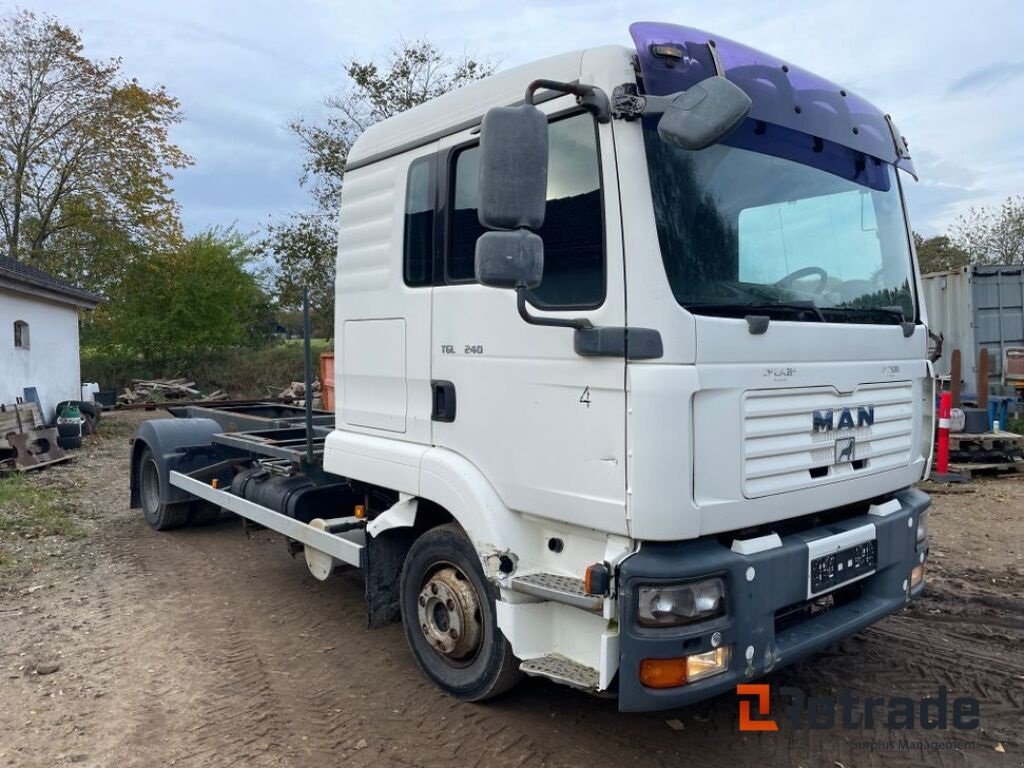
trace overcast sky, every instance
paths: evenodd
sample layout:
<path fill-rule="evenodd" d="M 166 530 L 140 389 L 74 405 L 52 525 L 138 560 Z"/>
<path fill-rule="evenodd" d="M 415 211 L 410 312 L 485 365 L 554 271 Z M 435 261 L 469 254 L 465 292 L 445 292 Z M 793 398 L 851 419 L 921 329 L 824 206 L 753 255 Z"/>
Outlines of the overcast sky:
<path fill-rule="evenodd" d="M 814 71 L 864 96 L 892 114 L 909 141 L 922 181 L 907 186 L 914 228 L 927 234 L 939 232 L 969 206 L 992 204 L 1024 188 L 1024 2 L 987 0 L 800 0 L 744 2 L 610 2 L 606 0 L 523 1 L 295 0 L 39 0 L 16 3 L 0 0 L 0 12 L 16 7 L 52 13 L 81 32 L 89 56 L 122 56 L 125 72 L 147 85 L 162 84 L 181 100 L 186 119 L 172 137 L 197 160 L 195 166 L 179 173 L 174 183 L 188 230 L 233 222 L 248 232 L 270 217 L 303 208 L 308 200 L 297 184 L 302 156 L 286 125 L 291 117 L 318 114 L 320 99 L 344 86 L 343 64 L 349 59 L 380 56 L 397 37 L 426 37 L 450 53 L 500 59 L 504 67 L 577 48 L 610 43 L 630 44 L 627 25 L 634 20 L 657 20 L 698 27 L 742 42 Z"/>

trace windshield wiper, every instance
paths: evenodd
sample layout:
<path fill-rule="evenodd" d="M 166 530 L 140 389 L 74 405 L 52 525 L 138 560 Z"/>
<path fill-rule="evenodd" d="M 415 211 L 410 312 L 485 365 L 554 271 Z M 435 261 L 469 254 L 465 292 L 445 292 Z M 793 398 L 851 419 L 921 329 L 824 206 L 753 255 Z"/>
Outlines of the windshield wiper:
<path fill-rule="evenodd" d="M 730 303 L 726 302 L 688 303 L 684 305 L 688 310 L 700 314 L 708 314 L 732 316 L 741 316 L 763 314 L 770 318 L 782 314 L 796 315 L 800 318 L 809 312 L 819 322 L 827 322 L 820 308 L 812 300 L 798 300 L 785 302 L 742 302 Z"/>
<path fill-rule="evenodd" d="M 848 307 L 839 306 L 825 308 L 825 312 L 841 314 L 850 317 L 877 318 L 882 318 L 892 320 L 894 324 L 902 324 L 905 320 L 905 315 L 902 309 L 898 307 Z"/>
<path fill-rule="evenodd" d="M 900 326 L 906 339 L 912 336 L 916 325 L 913 320 L 907 320 L 904 311 L 899 306 L 889 306 L 887 307 L 829 307 L 824 311 L 838 313 L 850 317 L 861 317 L 867 319 L 877 319 L 886 318 L 891 324 Z"/>

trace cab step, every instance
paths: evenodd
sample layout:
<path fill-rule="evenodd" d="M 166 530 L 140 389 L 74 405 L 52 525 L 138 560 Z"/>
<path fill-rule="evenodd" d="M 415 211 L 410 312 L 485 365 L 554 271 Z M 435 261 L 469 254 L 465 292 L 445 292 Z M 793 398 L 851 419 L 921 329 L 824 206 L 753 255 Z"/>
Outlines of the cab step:
<path fill-rule="evenodd" d="M 545 573 L 532 573 L 513 577 L 510 582 L 510 587 L 515 591 L 595 612 L 601 612 L 603 608 L 603 597 L 586 593 L 583 579 L 555 574 Z"/>
<path fill-rule="evenodd" d="M 557 654 L 526 660 L 521 663 L 520 670 L 525 674 L 530 676 L 547 678 L 555 682 L 583 690 L 596 691 L 599 686 L 599 671 Z"/>

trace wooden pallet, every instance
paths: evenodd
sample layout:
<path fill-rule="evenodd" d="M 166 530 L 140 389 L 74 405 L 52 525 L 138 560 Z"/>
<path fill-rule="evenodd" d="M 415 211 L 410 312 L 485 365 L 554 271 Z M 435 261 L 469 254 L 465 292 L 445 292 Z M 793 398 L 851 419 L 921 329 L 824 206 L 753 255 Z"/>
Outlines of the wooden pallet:
<path fill-rule="evenodd" d="M 1004 453 L 1018 451 L 1024 448 L 1024 436 L 1016 433 L 1007 432 L 991 433 L 951 433 L 949 435 L 949 446 L 951 451 L 968 452 L 979 452 L 990 453 L 995 452 Z"/>
<path fill-rule="evenodd" d="M 44 461 L 28 466 L 20 466 L 16 465 L 11 461 L 0 463 L 0 477 L 15 474 L 21 474 L 43 468 L 52 465 L 68 461 L 75 457 L 69 453 L 61 457 L 55 459 Z"/>
<path fill-rule="evenodd" d="M 11 447 L 5 437 L 7 433 L 29 431 L 43 423 L 38 406 L 34 403 L 23 403 L 19 404 L 0 404 L 0 449 L 7 449 Z"/>
<path fill-rule="evenodd" d="M 970 481 L 974 475 L 996 476 L 1001 475 L 1024 473 L 1024 461 L 1011 461 L 1007 462 L 977 463 L 949 463 L 949 473 L 961 475 L 966 481 Z"/>

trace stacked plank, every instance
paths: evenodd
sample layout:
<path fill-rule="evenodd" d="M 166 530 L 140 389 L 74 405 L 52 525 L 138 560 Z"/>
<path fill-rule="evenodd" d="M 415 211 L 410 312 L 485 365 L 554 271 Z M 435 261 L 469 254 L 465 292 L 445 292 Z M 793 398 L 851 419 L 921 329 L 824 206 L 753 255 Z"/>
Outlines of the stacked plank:
<path fill-rule="evenodd" d="M 138 379 L 132 380 L 132 385 L 125 388 L 118 398 L 120 404 L 129 405 L 139 402 L 161 402 L 165 401 L 203 399 L 210 400 L 226 400 L 228 395 L 219 389 L 203 398 L 200 391 L 195 386 L 195 382 L 184 378 L 174 378 L 172 379 Z"/>
<path fill-rule="evenodd" d="M 305 383 L 300 381 L 293 381 L 288 387 L 280 391 L 278 397 L 282 399 L 288 399 L 295 400 L 305 398 Z M 321 389 L 320 380 L 314 379 L 312 386 L 312 393 L 314 398 L 320 397 Z"/>

